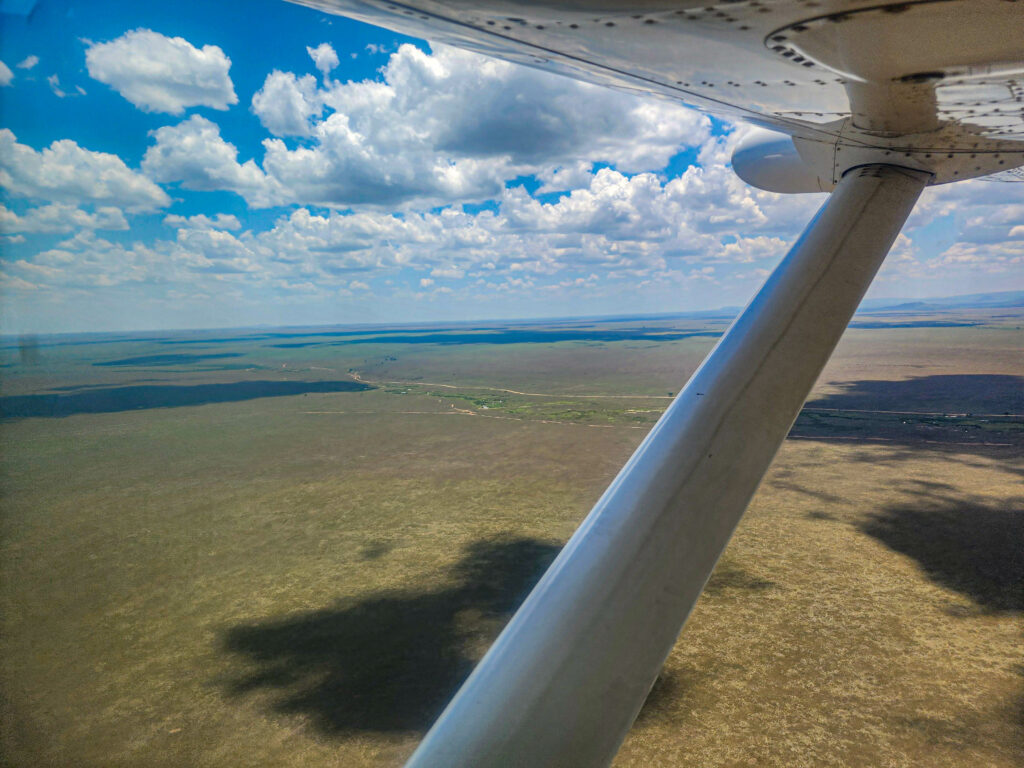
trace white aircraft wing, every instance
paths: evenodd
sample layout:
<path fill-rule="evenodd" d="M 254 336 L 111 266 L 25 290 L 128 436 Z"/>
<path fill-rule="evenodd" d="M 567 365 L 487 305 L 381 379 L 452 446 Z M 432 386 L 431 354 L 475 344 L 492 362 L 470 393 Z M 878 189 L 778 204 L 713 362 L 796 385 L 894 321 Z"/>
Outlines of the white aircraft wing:
<path fill-rule="evenodd" d="M 1019 3 L 1006 0 L 938 0 L 919 2 L 880 2 L 876 0 L 636 0 L 632 3 L 603 0 L 295 0 L 302 4 L 413 35 L 630 91 L 667 97 L 704 111 L 797 136 L 838 135 L 849 116 L 858 129 L 881 133 L 920 134 L 954 123 L 972 136 L 1024 141 L 1024 18 Z"/>

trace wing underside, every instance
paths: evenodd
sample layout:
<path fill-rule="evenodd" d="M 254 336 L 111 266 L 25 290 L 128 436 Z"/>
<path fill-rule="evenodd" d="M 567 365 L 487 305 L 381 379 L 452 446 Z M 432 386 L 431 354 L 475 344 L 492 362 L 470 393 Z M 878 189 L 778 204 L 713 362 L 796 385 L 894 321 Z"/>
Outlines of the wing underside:
<path fill-rule="evenodd" d="M 871 141 L 872 136 L 936 135 L 935 148 L 970 148 L 972 140 L 982 139 L 990 151 L 1021 151 L 1024 142 L 1024 7 L 1005 0 L 945 0 L 893 3 L 864 0 L 746 0 L 708 4 L 686 0 L 640 0 L 629 5 L 602 0 L 296 0 L 302 4 L 399 31 L 629 91 L 672 99 L 704 111 L 812 140 Z"/>

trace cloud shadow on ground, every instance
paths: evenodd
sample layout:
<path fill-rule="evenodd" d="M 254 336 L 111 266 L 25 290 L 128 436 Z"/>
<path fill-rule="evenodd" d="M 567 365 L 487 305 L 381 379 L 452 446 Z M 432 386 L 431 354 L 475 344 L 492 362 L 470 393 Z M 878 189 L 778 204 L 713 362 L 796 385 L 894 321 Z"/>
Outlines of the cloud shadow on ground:
<path fill-rule="evenodd" d="M 558 546 L 535 539 L 504 537 L 479 541 L 468 546 L 442 586 L 420 590 L 388 590 L 356 600 L 346 600 L 319 610 L 228 627 L 221 639 L 223 651 L 248 661 L 248 671 L 223 682 L 229 698 L 269 691 L 273 711 L 310 716 L 314 729 L 334 738 L 356 732 L 425 732 L 471 671 L 479 654 L 490 645 L 560 550 Z M 674 710 L 675 700 L 707 676 L 691 671 L 662 672 L 638 719 L 640 727 Z M 738 589 L 757 593 L 776 586 L 728 565 L 718 569 L 707 587 L 709 594 Z"/>
<path fill-rule="evenodd" d="M 994 613 L 1024 611 L 1024 508 L 1019 501 L 1000 506 L 980 500 L 968 500 L 934 494 L 925 490 L 913 501 L 889 507 L 872 515 L 859 526 L 863 532 L 877 539 L 893 550 L 916 560 L 927 576 L 941 586 L 957 591 L 974 601 L 982 610 Z"/>
<path fill-rule="evenodd" d="M 811 407 L 846 409 L 877 409 L 882 410 L 977 414 L 983 413 L 1010 414 L 1024 412 L 1024 377 L 1012 375 L 980 374 L 957 374 L 924 376 L 900 380 L 859 380 L 842 384 L 842 392 L 825 396 L 808 403 Z"/>
<path fill-rule="evenodd" d="M 231 697 L 263 689 L 275 691 L 275 711 L 310 715 L 316 729 L 330 736 L 362 731 L 393 732 L 426 731 L 473 668 L 475 661 L 468 649 L 488 646 L 560 550 L 557 545 L 528 538 L 497 538 L 472 543 L 450 573 L 449 585 L 432 589 L 383 591 L 359 600 L 347 600 L 321 610 L 234 626 L 223 635 L 223 649 L 251 661 L 252 670 L 227 684 Z"/>
<path fill-rule="evenodd" d="M 1024 376 L 976 374 L 972 375 L 933 375 L 897 381 L 863 380 L 844 383 L 841 391 L 808 402 L 790 432 L 791 437 L 827 440 L 875 440 L 896 445 L 919 446 L 924 443 L 976 446 L 990 445 L 1021 446 L 1024 440 Z"/>
<path fill-rule="evenodd" d="M 8 418 L 42 417 L 57 418 L 86 413 L 108 413 L 157 408 L 167 408 L 240 401 L 271 397 L 291 396 L 309 393 L 355 392 L 369 390 L 375 387 L 350 381 L 277 381 L 252 380 L 227 383 L 192 385 L 143 385 L 95 388 L 66 394 L 41 394 L 0 397 L 0 416 Z"/>

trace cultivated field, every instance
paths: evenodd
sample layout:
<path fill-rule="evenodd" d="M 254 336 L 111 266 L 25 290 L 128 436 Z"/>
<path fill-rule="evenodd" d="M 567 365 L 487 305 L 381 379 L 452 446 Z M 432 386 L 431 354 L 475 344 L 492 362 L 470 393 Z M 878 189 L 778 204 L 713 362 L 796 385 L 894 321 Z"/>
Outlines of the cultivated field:
<path fill-rule="evenodd" d="M 2 761 L 17 766 L 395 766 L 401 763 L 551 559 L 727 324 L 727 318 L 711 317 L 388 329 L 286 329 L 49 338 L 0 349 L 3 518 L 0 541 Z M 616 762 L 616 766 L 1016 766 L 1024 763 L 1024 553 L 1022 313 L 1005 310 L 860 318 L 845 337 L 738 530 Z"/>

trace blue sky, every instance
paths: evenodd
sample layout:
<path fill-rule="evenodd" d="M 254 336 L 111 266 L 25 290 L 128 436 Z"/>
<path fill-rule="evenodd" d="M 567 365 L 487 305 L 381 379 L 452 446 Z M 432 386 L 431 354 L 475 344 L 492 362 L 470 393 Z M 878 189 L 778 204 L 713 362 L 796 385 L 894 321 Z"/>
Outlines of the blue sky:
<path fill-rule="evenodd" d="M 745 303 L 822 201 L 822 195 L 779 196 L 750 189 L 727 166 L 732 146 L 744 130 L 667 102 L 646 100 L 442 47 L 275 0 L 244 3 L 39 2 L 3 0 L 0 33 L 0 204 L 0 328 L 4 333 L 359 322 L 396 322 L 694 310 Z M 1024 288 L 1024 185 L 968 182 L 927 191 L 872 291 L 873 296 L 919 297 Z"/>

